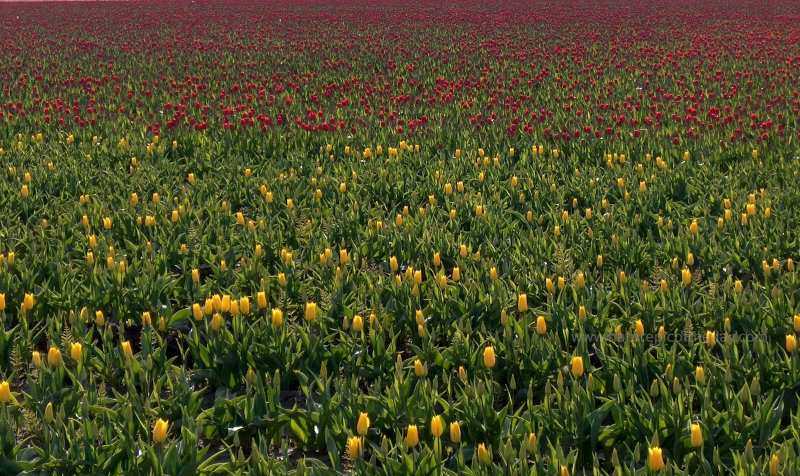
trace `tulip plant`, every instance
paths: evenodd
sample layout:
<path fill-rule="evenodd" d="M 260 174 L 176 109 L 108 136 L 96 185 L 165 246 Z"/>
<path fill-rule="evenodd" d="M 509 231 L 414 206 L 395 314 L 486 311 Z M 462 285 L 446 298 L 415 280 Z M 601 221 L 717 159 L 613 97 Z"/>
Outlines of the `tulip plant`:
<path fill-rule="evenodd" d="M 800 4 L 782 1 L 644 0 L 505 2 L 363 0 L 346 2 L 165 1 L 92 4 L 80 2 L 4 3 L 0 11 L 0 225 L 0 474 L 493 474 L 797 474 L 800 451 L 800 269 L 800 96 Z"/>

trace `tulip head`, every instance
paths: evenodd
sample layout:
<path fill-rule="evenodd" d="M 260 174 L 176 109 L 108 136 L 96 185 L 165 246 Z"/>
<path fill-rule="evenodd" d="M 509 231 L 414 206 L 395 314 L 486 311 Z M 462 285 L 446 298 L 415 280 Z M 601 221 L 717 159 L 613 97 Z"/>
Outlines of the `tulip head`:
<path fill-rule="evenodd" d="M 698 424 L 691 424 L 690 427 L 691 438 L 691 442 L 692 446 L 697 447 L 701 446 L 703 442 L 703 436 L 701 426 Z"/>
<path fill-rule="evenodd" d="M 518 298 L 518 311 L 521 313 L 526 312 L 528 309 L 527 295 L 525 294 L 520 294 Z"/>
<path fill-rule="evenodd" d="M 156 444 L 164 441 L 166 437 L 168 428 L 169 422 L 159 418 L 156 422 L 153 429 L 153 440 Z"/>
<path fill-rule="evenodd" d="M 460 443 L 461 439 L 461 430 L 459 422 L 451 422 L 449 432 L 450 440 L 455 443 Z"/>
<path fill-rule="evenodd" d="M 483 356 L 484 360 L 484 364 L 487 368 L 491 368 L 495 366 L 496 361 L 495 351 L 493 345 L 485 348 Z"/>
<path fill-rule="evenodd" d="M 649 457 L 648 459 L 651 470 L 657 471 L 661 470 L 665 465 L 662 454 L 662 449 L 658 447 L 653 448 L 648 448 Z"/>
<path fill-rule="evenodd" d="M 584 366 L 582 357 L 578 356 L 572 358 L 571 367 L 572 365 L 572 373 L 574 377 L 578 378 L 582 376 L 584 372 Z"/>
<path fill-rule="evenodd" d="M 442 419 L 440 415 L 435 415 L 437 416 L 432 417 L 431 424 L 431 432 L 434 437 L 438 438 L 442 435 L 444 430 L 443 423 Z"/>
<path fill-rule="evenodd" d="M 359 437 L 353 436 L 348 439 L 348 449 L 349 455 L 352 460 L 356 460 L 360 454 L 360 450 L 361 442 Z"/>
<path fill-rule="evenodd" d="M 369 429 L 370 423 L 370 419 L 367 413 L 361 412 L 358 420 L 357 427 L 357 431 L 359 435 L 364 436 L 366 435 Z"/>
<path fill-rule="evenodd" d="M 10 402 L 11 398 L 10 387 L 9 382 L 3 380 L 0 384 L 0 402 L 5 404 Z"/>
<path fill-rule="evenodd" d="M 81 360 L 82 356 L 82 345 L 79 343 L 73 343 L 71 346 L 71 358 L 76 361 L 77 361 Z"/>
<path fill-rule="evenodd" d="M 406 447 L 409 449 L 414 448 L 419 443 L 418 430 L 417 425 L 410 425 L 407 430 L 407 434 L 405 439 Z"/>

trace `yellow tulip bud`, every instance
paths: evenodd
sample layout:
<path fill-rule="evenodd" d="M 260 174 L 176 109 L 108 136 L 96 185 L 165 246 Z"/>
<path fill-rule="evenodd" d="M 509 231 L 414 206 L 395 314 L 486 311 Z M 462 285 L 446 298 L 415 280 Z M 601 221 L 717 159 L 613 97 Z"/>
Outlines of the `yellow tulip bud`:
<path fill-rule="evenodd" d="M 409 449 L 414 448 L 419 442 L 418 432 L 417 425 L 411 425 L 408 427 L 407 434 L 405 440 L 406 447 Z"/>
<path fill-rule="evenodd" d="M 353 436 L 348 439 L 348 449 L 349 455 L 352 460 L 356 460 L 360 454 L 360 449 L 361 441 L 359 437 Z"/>
<path fill-rule="evenodd" d="M 571 364 L 572 368 L 572 373 L 574 377 L 578 378 L 582 376 L 584 372 L 584 366 L 582 357 L 578 356 L 572 358 Z"/>
<path fill-rule="evenodd" d="M 415 375 L 418 377 L 422 377 L 425 375 L 425 371 L 424 367 L 422 363 L 419 359 L 416 359 L 414 363 L 414 367 Z"/>
<path fill-rule="evenodd" d="M 34 305 L 34 298 L 33 294 L 29 293 L 25 293 L 23 299 L 23 305 L 25 310 L 28 311 L 32 310 Z"/>
<path fill-rule="evenodd" d="M 52 402 L 48 402 L 45 409 L 44 414 L 44 421 L 49 424 L 53 422 L 54 420 L 54 415 Z"/>
<path fill-rule="evenodd" d="M 697 366 L 696 369 L 695 373 L 696 379 L 701 385 L 705 385 L 706 381 L 706 378 L 704 370 L 702 366 Z"/>
<path fill-rule="evenodd" d="M 701 426 L 698 424 L 691 424 L 690 429 L 691 439 L 690 437 L 692 446 L 696 447 L 700 447 L 703 442 L 703 436 Z"/>
<path fill-rule="evenodd" d="M 713 347 L 716 343 L 716 335 L 714 331 L 709 330 L 706 334 L 706 343 L 709 348 Z"/>
<path fill-rule="evenodd" d="M 361 412 L 359 418 L 357 425 L 357 431 L 359 435 L 364 436 L 366 435 L 369 429 L 370 423 L 370 419 L 367 413 Z"/>
<path fill-rule="evenodd" d="M 71 358 L 76 361 L 77 361 L 81 360 L 82 356 L 82 345 L 79 343 L 73 343 L 71 346 Z"/>
<path fill-rule="evenodd" d="M 121 343 L 121 347 L 123 355 L 126 359 L 128 359 L 132 358 L 133 354 L 131 345 L 129 341 L 124 341 Z"/>
<path fill-rule="evenodd" d="M 479 461 L 485 465 L 491 464 L 491 456 L 486 448 L 485 444 L 481 443 L 478 446 L 478 457 Z"/>
<path fill-rule="evenodd" d="M 431 424 L 431 433 L 435 438 L 439 438 L 443 434 L 444 430 L 442 418 L 440 415 L 435 415 L 437 416 L 432 417 Z"/>
<path fill-rule="evenodd" d="M 60 350 L 54 347 L 51 347 L 48 352 L 48 364 L 54 367 L 61 365 L 62 359 Z"/>
<path fill-rule="evenodd" d="M 218 332 L 221 327 L 222 323 L 222 317 L 219 313 L 215 313 L 212 317 L 211 325 L 212 329 L 216 332 L 217 330 Z"/>
<path fill-rule="evenodd" d="M 485 348 L 483 355 L 484 361 L 484 365 L 488 368 L 493 368 L 496 363 L 495 351 L 493 346 L 488 346 L 490 347 Z"/>
<path fill-rule="evenodd" d="M 540 335 L 544 335 L 546 333 L 547 327 L 546 321 L 544 317 L 540 315 L 537 319 L 536 326 L 537 333 Z"/>
<path fill-rule="evenodd" d="M 664 468 L 665 464 L 662 455 L 662 449 L 658 447 L 648 449 L 649 457 L 649 462 L 650 468 L 654 471 L 658 471 Z"/>
<path fill-rule="evenodd" d="M 316 303 L 311 302 L 307 303 L 306 302 L 305 318 L 309 321 L 315 321 L 317 317 L 317 312 L 318 308 Z"/>
<path fill-rule="evenodd" d="M 0 403 L 6 404 L 10 402 L 11 398 L 10 387 L 9 382 L 3 380 L 0 384 Z"/>
<path fill-rule="evenodd" d="M 160 443 L 164 441 L 166 437 L 168 428 L 169 422 L 159 418 L 155 424 L 153 430 L 153 441 L 156 443 Z"/>
<path fill-rule="evenodd" d="M 449 432 L 450 440 L 455 443 L 460 443 L 461 439 L 461 433 L 460 424 L 457 422 L 452 422 L 450 425 Z"/>

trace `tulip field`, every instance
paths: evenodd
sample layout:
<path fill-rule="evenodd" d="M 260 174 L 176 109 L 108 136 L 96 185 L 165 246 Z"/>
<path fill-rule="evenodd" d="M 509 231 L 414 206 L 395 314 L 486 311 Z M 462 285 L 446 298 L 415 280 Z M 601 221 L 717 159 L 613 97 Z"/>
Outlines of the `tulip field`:
<path fill-rule="evenodd" d="M 196 1 L 156 0 L 137 2 L 2 2 L 0 10 L 0 475 L 71 474 L 237 475 L 244 474 L 691 475 L 800 473 L 800 185 L 800 3 L 784 0 L 577 0 L 528 2 L 491 0 Z"/>

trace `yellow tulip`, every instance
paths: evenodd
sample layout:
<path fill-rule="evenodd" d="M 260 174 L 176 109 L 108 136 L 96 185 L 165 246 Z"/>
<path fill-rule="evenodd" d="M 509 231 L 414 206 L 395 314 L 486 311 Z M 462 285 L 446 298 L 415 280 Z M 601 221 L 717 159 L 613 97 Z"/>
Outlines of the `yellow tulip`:
<path fill-rule="evenodd" d="M 435 415 L 437 416 L 432 417 L 431 424 L 431 432 L 434 437 L 438 438 L 442 435 L 444 430 L 442 418 L 440 415 Z"/>
<path fill-rule="evenodd" d="M 526 312 L 528 309 L 527 296 L 526 294 L 520 294 L 518 298 L 518 311 L 521 313 Z"/>
<path fill-rule="evenodd" d="M 649 458 L 649 464 L 651 469 L 655 471 L 661 470 L 665 465 L 662 455 L 662 449 L 658 447 L 653 448 L 648 448 Z"/>
<path fill-rule="evenodd" d="M 348 439 L 348 449 L 349 455 L 352 460 L 356 460 L 360 454 L 360 441 L 359 437 L 353 436 Z"/>
<path fill-rule="evenodd" d="M 62 362 L 62 359 L 60 350 L 54 347 L 51 347 L 48 352 L 48 361 L 49 365 L 54 366 L 60 366 Z"/>
<path fill-rule="evenodd" d="M 121 344 L 122 352 L 124 356 L 126 359 L 130 359 L 133 355 L 132 349 L 131 345 L 129 341 L 123 341 Z"/>
<path fill-rule="evenodd" d="M 644 328 L 643 324 L 641 320 L 637 320 L 635 323 L 635 334 L 636 336 L 641 338 L 644 334 Z"/>
<path fill-rule="evenodd" d="M 10 402 L 11 398 L 10 387 L 9 382 L 3 380 L 0 384 L 0 403 L 6 404 Z"/>
<path fill-rule="evenodd" d="M 538 453 L 538 441 L 537 437 L 534 432 L 530 432 L 527 441 L 527 449 L 529 453 L 534 454 L 534 455 Z"/>
<path fill-rule="evenodd" d="M 694 447 L 698 447 L 702 445 L 703 441 L 703 437 L 702 430 L 699 424 L 691 424 L 690 428 L 691 434 L 691 443 Z"/>
<path fill-rule="evenodd" d="M 153 429 L 153 440 L 156 444 L 164 441 L 166 437 L 169 423 L 169 421 L 159 418 L 156 422 Z"/>
<path fill-rule="evenodd" d="M 536 328 L 537 332 L 539 335 L 543 335 L 546 333 L 547 327 L 546 321 L 544 317 L 540 315 L 537 319 Z"/>
<path fill-rule="evenodd" d="M 367 413 L 361 411 L 357 425 L 357 431 L 359 435 L 364 436 L 366 435 L 369 429 L 370 423 L 370 419 Z"/>
<path fill-rule="evenodd" d="M 584 368 L 583 361 L 582 357 L 577 356 L 572 358 L 571 367 L 572 365 L 572 373 L 574 377 L 578 378 L 582 376 L 584 372 Z"/>
<path fill-rule="evenodd" d="M 702 366 L 697 366 L 696 368 L 695 375 L 697 380 L 701 385 L 705 385 L 706 381 L 706 378 L 704 370 Z"/>
<path fill-rule="evenodd" d="M 318 307 L 316 303 L 310 302 L 306 304 L 305 317 L 308 321 L 312 321 L 316 320 L 317 316 Z"/>
<path fill-rule="evenodd" d="M 23 299 L 23 304 L 26 311 L 31 311 L 34 305 L 34 298 L 33 294 L 29 293 L 25 293 Z"/>
<path fill-rule="evenodd" d="M 81 360 L 82 356 L 82 345 L 79 343 L 73 343 L 71 346 L 71 358 L 76 361 L 77 361 Z"/>
<path fill-rule="evenodd" d="M 487 368 L 491 368 L 495 366 L 496 362 L 495 351 L 493 345 L 485 348 L 483 355 L 484 360 L 484 364 Z"/>
<path fill-rule="evenodd" d="M 217 331 L 221 328 L 222 322 L 222 318 L 221 314 L 217 313 L 213 313 L 211 324 L 212 330 Z"/>
<path fill-rule="evenodd" d="M 682 282 L 684 286 L 688 286 L 691 284 L 692 280 L 692 274 L 690 270 L 688 269 L 682 269 L 681 274 Z"/>
<path fill-rule="evenodd" d="M 478 447 L 478 458 L 483 464 L 487 465 L 491 464 L 491 457 L 489 453 L 486 448 L 485 444 L 481 443 L 480 443 Z"/>
<path fill-rule="evenodd" d="M 257 303 L 260 309 L 264 309 L 268 306 L 267 305 L 266 295 L 264 291 L 259 291 L 257 294 Z"/>
<path fill-rule="evenodd" d="M 714 331 L 713 331 L 708 330 L 706 334 L 706 343 L 709 348 L 713 347 L 716 343 L 716 335 Z"/>
<path fill-rule="evenodd" d="M 415 374 L 416 376 L 421 378 L 425 375 L 425 371 L 424 367 L 422 363 L 419 359 L 416 359 L 414 363 L 414 368 Z"/>
<path fill-rule="evenodd" d="M 461 440 L 461 433 L 460 424 L 457 422 L 451 422 L 449 432 L 450 440 L 455 443 L 459 443 Z"/>
<path fill-rule="evenodd" d="M 417 425 L 411 425 L 408 427 L 407 434 L 405 440 L 406 447 L 409 449 L 413 448 L 419 443 L 418 430 Z"/>
<path fill-rule="evenodd" d="M 354 332 L 361 332 L 363 328 L 363 321 L 361 316 L 356 314 L 353 318 L 352 327 Z"/>
<path fill-rule="evenodd" d="M 787 334 L 786 337 L 786 349 L 789 353 L 793 352 L 796 348 L 797 347 L 796 338 L 793 334 Z"/>

